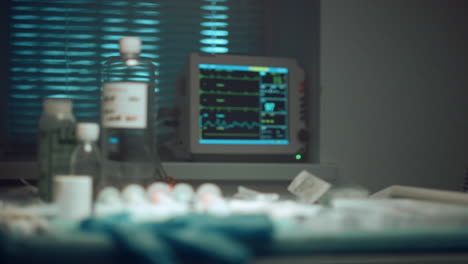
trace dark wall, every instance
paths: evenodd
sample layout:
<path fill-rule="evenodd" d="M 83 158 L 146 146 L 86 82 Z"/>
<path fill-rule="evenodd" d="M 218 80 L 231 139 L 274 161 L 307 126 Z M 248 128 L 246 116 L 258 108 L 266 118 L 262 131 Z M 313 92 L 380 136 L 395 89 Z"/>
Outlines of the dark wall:
<path fill-rule="evenodd" d="M 322 163 L 336 163 L 340 171 L 340 177 L 350 183 L 362 184 L 375 190 L 394 184 L 413 185 L 447 189 L 460 190 L 468 163 L 468 1 L 421 0 L 415 1 L 395 0 L 391 1 L 373 0 L 322 0 L 321 18 L 321 136 L 320 159 Z"/>

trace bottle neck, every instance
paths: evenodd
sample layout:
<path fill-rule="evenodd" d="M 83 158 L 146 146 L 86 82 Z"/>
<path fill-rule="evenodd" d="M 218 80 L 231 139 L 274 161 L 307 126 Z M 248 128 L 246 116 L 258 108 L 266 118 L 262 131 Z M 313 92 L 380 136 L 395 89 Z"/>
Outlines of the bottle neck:
<path fill-rule="evenodd" d="M 96 148 L 95 145 L 95 141 L 81 141 L 80 144 L 81 144 L 81 148 L 86 152 L 90 152 L 94 149 Z"/>
<path fill-rule="evenodd" d="M 139 53 L 121 53 L 121 57 L 125 60 L 132 59 L 137 59 L 139 57 Z"/>
<path fill-rule="evenodd" d="M 80 139 L 79 144 L 83 145 L 87 145 L 92 146 L 90 145 L 94 145 L 97 143 L 94 141 L 90 141 L 88 140 L 84 141 L 86 140 L 81 140 Z"/>

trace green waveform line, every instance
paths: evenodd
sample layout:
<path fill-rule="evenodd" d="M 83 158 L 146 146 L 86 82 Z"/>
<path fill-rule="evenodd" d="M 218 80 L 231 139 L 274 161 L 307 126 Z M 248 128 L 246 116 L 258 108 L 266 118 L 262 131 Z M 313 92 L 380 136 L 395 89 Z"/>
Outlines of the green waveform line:
<path fill-rule="evenodd" d="M 252 122 L 242 121 L 244 122 L 233 121 L 229 123 L 225 120 L 216 119 L 215 122 L 208 120 L 201 126 L 206 127 L 216 127 L 214 128 L 221 127 L 227 129 L 231 129 L 237 127 L 250 129 L 249 130 L 256 128 L 254 127 L 259 127 L 260 124 L 257 122 Z"/>
<path fill-rule="evenodd" d="M 200 105 L 200 110 L 219 110 L 236 111 L 251 111 L 258 112 L 260 108 L 256 107 L 231 107 L 213 106 L 206 106 Z"/>
<path fill-rule="evenodd" d="M 236 77 L 228 75 L 227 76 L 219 75 L 207 75 L 199 74 L 199 79 L 212 79 L 231 80 L 243 80 L 256 81 L 260 80 L 260 77 Z"/>
<path fill-rule="evenodd" d="M 220 91 L 204 91 L 202 90 L 198 93 L 203 94 L 207 94 L 224 95 L 231 95 L 248 96 L 259 96 L 259 93 L 251 92 L 236 92 L 226 91 L 228 92 Z"/>
<path fill-rule="evenodd" d="M 205 133 L 202 135 L 207 136 L 218 136 L 235 137 L 257 137 L 260 135 L 257 133 Z"/>

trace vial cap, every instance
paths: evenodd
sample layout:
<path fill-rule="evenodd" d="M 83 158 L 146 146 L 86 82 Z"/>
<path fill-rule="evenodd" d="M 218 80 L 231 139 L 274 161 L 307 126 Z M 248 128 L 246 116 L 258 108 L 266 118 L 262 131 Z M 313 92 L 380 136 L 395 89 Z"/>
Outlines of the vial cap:
<path fill-rule="evenodd" d="M 97 199 L 97 203 L 108 204 L 120 204 L 121 202 L 121 198 L 119 190 L 117 188 L 110 186 L 108 186 L 99 192 Z"/>
<path fill-rule="evenodd" d="M 44 99 L 43 107 L 43 111 L 48 114 L 52 114 L 55 115 L 59 113 L 68 114 L 72 113 L 72 100 L 67 98 L 48 98 Z"/>
<path fill-rule="evenodd" d="M 120 49 L 120 53 L 125 54 L 136 54 L 140 53 L 142 43 L 140 38 L 138 37 L 124 37 L 119 40 Z"/>
<path fill-rule="evenodd" d="M 78 123 L 77 127 L 76 128 L 76 132 L 77 136 L 80 141 L 92 142 L 96 142 L 98 140 L 99 134 L 99 125 L 96 123 Z"/>
<path fill-rule="evenodd" d="M 176 200 L 183 202 L 187 202 L 191 201 L 194 195 L 194 190 L 192 186 L 186 183 L 179 183 L 175 185 L 173 189 L 173 195 Z"/>
<path fill-rule="evenodd" d="M 198 187 L 197 190 L 197 194 L 199 197 L 207 194 L 211 194 L 220 197 L 222 196 L 222 192 L 219 186 L 215 184 L 211 183 L 204 183 Z"/>
<path fill-rule="evenodd" d="M 122 192 L 122 195 L 125 201 L 129 203 L 133 203 L 137 204 L 140 203 L 144 203 L 146 200 L 146 196 L 144 188 L 140 185 L 134 184 L 130 184 L 125 187 Z"/>

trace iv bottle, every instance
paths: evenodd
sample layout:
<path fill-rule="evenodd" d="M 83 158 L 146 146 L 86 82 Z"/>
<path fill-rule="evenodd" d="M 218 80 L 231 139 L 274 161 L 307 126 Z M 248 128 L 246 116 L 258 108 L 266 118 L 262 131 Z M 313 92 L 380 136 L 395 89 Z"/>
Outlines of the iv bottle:
<path fill-rule="evenodd" d="M 91 177 L 93 182 L 93 193 L 97 193 L 102 184 L 101 179 L 101 155 L 97 143 L 99 136 L 99 126 L 95 123 L 79 123 L 76 127 L 76 136 L 79 142 L 79 143 L 75 148 L 71 156 L 70 165 L 70 173 L 74 175 L 86 175 Z"/>
<path fill-rule="evenodd" d="M 150 58 L 140 56 L 141 46 L 141 40 L 136 37 L 124 37 L 119 41 L 120 47 L 120 56 L 109 57 L 103 64 L 102 75 L 102 87 L 101 118 L 102 136 L 101 140 L 103 159 L 103 178 L 113 182 L 115 186 L 122 188 L 126 185 L 131 183 L 145 185 L 151 182 L 165 178 L 165 174 L 157 151 L 156 138 L 154 127 L 156 123 L 156 66 Z"/>
<path fill-rule="evenodd" d="M 39 148 L 38 152 L 39 174 L 39 194 L 42 199 L 48 202 L 52 200 L 53 190 L 53 177 L 57 175 L 69 174 L 70 157 L 76 143 L 75 136 L 75 118 L 72 112 L 72 103 L 71 99 L 61 98 L 46 98 L 43 102 L 43 111 L 39 123 Z"/>

